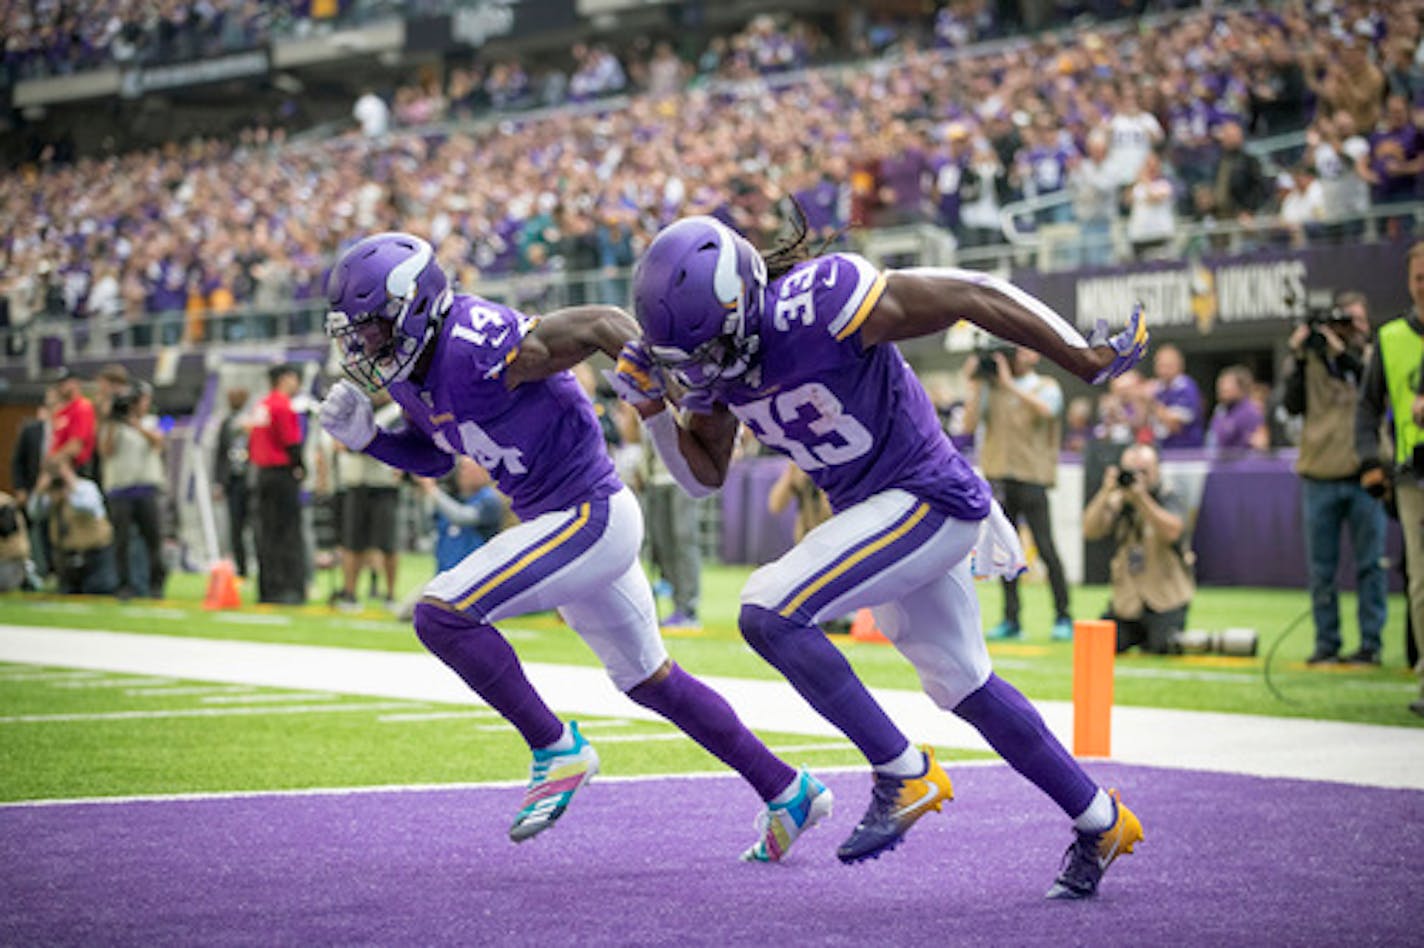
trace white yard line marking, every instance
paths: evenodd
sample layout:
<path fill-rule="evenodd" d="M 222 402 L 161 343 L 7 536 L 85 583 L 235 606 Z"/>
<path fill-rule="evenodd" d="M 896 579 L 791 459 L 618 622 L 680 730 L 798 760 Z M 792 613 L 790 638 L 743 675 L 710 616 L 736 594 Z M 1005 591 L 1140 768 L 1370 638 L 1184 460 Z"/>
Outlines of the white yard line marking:
<path fill-rule="evenodd" d="M 219 695 L 203 697 L 199 701 L 204 704 L 243 704 L 278 703 L 293 701 L 335 701 L 341 696 L 330 692 L 284 692 L 278 693 Z"/>
<path fill-rule="evenodd" d="M 39 671 L 24 673 L 6 672 L 0 682 L 56 682 L 74 680 L 96 679 L 107 678 L 106 672 L 92 670 L 76 671 Z"/>
<path fill-rule="evenodd" d="M 109 678 L 67 681 L 56 681 L 51 684 L 57 688 L 76 690 L 89 689 L 121 688 L 131 686 L 154 686 L 175 683 L 173 679 L 164 677 L 154 677 L 148 678 L 123 676 Z"/>
<path fill-rule="evenodd" d="M 843 752 L 856 750 L 855 746 L 848 742 L 839 742 L 835 743 L 816 743 L 792 744 L 769 746 L 769 750 L 778 755 L 783 755 L 797 753 L 811 753 L 825 751 Z"/>
<path fill-rule="evenodd" d="M 217 612 L 212 617 L 219 621 L 250 625 L 292 625 L 292 618 L 285 615 L 270 613 L 223 612 Z"/>
<path fill-rule="evenodd" d="M 383 793 L 421 793 L 497 789 L 526 789 L 528 780 L 527 776 L 517 779 L 483 782 L 458 782 L 443 784 L 384 785 L 278 790 L 198 792 L 78 798 L 46 799 L 0 802 L 0 810 L 95 805 L 121 805 L 147 803 L 173 803 L 219 801 L 226 800 L 326 796 L 342 796 Z M 638 775 L 617 775 L 599 774 L 596 781 L 600 784 L 657 781 L 708 780 L 742 780 L 735 772 L 723 769 L 715 771 L 668 774 Z M 817 774 L 835 773 L 866 772 L 865 766 L 830 766 L 817 768 Z"/>
<path fill-rule="evenodd" d="M 133 616 L 142 616 L 172 620 L 180 620 L 189 618 L 190 614 L 182 609 L 159 607 L 135 606 L 122 607 L 124 615 Z"/>
<path fill-rule="evenodd" d="M 43 714 L 0 716 L 0 724 L 45 723 L 202 717 L 350 712 L 366 712 L 408 707 L 410 703 L 390 701 L 353 703 L 332 705 L 304 705 L 152 710 L 133 710 L 110 712 Z"/>
<path fill-rule="evenodd" d="M 669 733 L 612 734 L 592 736 L 589 740 L 604 744 L 613 743 L 631 743 L 677 741 L 691 741 L 690 736 L 678 731 Z"/>
<path fill-rule="evenodd" d="M 468 711 L 416 712 L 381 715 L 377 719 L 379 723 L 397 723 L 434 721 L 464 719 L 488 719 L 492 717 L 498 717 L 498 713 L 492 710 L 472 710 Z"/>
<path fill-rule="evenodd" d="M 256 690 L 253 686 L 243 685 L 188 685 L 176 684 L 172 687 L 135 688 L 123 691 L 124 696 L 146 697 L 191 696 L 250 693 Z"/>

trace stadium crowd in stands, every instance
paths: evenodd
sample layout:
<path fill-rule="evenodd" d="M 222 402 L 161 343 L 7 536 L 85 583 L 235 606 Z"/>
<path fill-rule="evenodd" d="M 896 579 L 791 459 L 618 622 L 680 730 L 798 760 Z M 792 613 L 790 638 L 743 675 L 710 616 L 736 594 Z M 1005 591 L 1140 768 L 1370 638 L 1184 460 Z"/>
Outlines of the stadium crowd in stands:
<path fill-rule="evenodd" d="M 966 244 L 999 241 L 998 207 L 1019 197 L 1073 196 L 1039 214 L 1045 223 L 1081 218 L 1085 230 L 1125 215 L 1134 252 L 1152 255 L 1170 242 L 1178 218 L 1258 223 L 1261 241 L 1306 239 L 1335 217 L 1377 202 L 1417 200 L 1424 169 L 1424 45 L 1420 41 L 1421 0 L 1353 2 L 1188 14 L 1169 30 L 1143 31 L 1119 24 L 948 55 L 866 32 L 888 55 L 840 72 L 804 71 L 772 78 L 809 60 L 822 40 L 803 25 L 758 17 L 742 32 L 713 42 L 694 64 L 678 60 L 664 44 L 622 63 L 606 47 L 577 47 L 564 95 L 576 101 L 632 89 L 646 92 L 599 107 L 510 114 L 496 122 L 438 124 L 489 109 L 527 104 L 531 81 L 514 62 L 477 66 L 395 92 L 392 130 L 370 137 L 356 132 L 314 145 L 287 146 L 283 129 L 249 129 L 232 141 L 203 140 L 70 164 L 45 160 L 0 178 L 0 297 L 12 327 L 38 316 L 82 319 L 95 330 L 140 344 L 209 338 L 204 320 L 242 306 L 275 312 L 316 297 L 327 262 L 350 233 L 402 226 L 429 233 L 462 283 L 520 272 L 612 270 L 630 264 L 650 233 L 679 214 L 708 211 L 754 235 L 775 226 L 774 200 L 794 194 L 819 232 L 920 221 L 941 223 Z M 1276 188 L 1241 145 L 1248 135 L 1271 134 L 1310 125 L 1301 166 Z M 994 28 L 971 16 L 983 3 L 948 6 L 926 47 L 972 39 Z M 615 300 L 624 287 L 611 281 L 590 291 Z M 156 339 L 148 322 L 167 313 Z"/>
<path fill-rule="evenodd" d="M 3 0 L 0 4 L 0 16 L 7 28 L 0 71 L 8 81 L 72 74 L 107 65 L 122 66 L 153 61 L 184 60 L 253 48 L 268 40 L 275 24 L 310 19 L 316 4 L 303 0 L 274 3 L 251 0 L 206 0 L 197 3 L 180 0 L 112 0 L 105 2 L 70 3 L 59 0 Z"/>

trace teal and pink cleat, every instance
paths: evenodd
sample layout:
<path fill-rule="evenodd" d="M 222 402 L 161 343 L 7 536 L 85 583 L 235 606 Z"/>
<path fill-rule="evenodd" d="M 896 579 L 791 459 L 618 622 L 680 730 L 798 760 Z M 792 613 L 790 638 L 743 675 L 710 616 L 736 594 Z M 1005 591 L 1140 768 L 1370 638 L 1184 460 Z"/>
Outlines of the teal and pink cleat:
<path fill-rule="evenodd" d="M 521 842 L 552 826 L 565 812 L 575 793 L 599 772 L 599 758 L 595 749 L 580 733 L 576 722 L 570 721 L 569 727 L 574 739 L 574 747 L 569 751 L 534 750 L 530 781 L 519 812 L 509 831 L 510 840 Z"/>
<path fill-rule="evenodd" d="M 769 804 L 757 817 L 757 827 L 762 836 L 754 845 L 742 854 L 741 860 L 751 862 L 780 862 L 800 834 L 831 814 L 834 796 L 827 787 L 803 768 L 799 773 L 797 793 L 791 801 L 783 804 Z"/>

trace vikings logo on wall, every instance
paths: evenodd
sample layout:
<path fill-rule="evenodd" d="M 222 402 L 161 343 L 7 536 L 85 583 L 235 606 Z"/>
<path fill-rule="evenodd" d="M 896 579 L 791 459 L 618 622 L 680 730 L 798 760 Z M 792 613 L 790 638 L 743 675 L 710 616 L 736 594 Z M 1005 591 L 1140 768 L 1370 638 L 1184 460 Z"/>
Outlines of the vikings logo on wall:
<path fill-rule="evenodd" d="M 1304 318 L 1311 303 L 1348 288 L 1366 288 L 1370 293 L 1372 311 L 1387 313 L 1411 306 L 1403 276 L 1408 240 L 1389 243 L 1311 247 L 1287 253 L 1273 251 L 1227 257 L 1188 258 L 1182 262 L 1145 264 L 1138 268 L 1080 278 L 1073 274 L 1015 270 L 1012 280 L 1081 327 L 1090 327 L 1103 313 L 1128 312 L 1140 300 L 1152 315 L 1154 328 L 1193 327 L 1202 334 L 1213 332 L 1219 325 L 1267 323 Z M 1398 273 L 1399 279 L 1377 278 Z"/>
<path fill-rule="evenodd" d="M 1191 307 L 1198 331 L 1203 334 L 1209 333 L 1214 326 L 1218 312 L 1215 277 L 1211 270 L 1199 261 L 1194 261 L 1189 265 L 1190 279 Z"/>

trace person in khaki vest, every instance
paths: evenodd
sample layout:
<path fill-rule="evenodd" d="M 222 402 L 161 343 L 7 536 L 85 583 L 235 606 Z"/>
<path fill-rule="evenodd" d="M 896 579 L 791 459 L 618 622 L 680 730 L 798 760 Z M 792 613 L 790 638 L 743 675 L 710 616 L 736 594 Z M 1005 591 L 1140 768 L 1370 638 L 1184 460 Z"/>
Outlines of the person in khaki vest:
<path fill-rule="evenodd" d="M 99 487 L 94 481 L 76 475 L 67 458 L 56 456 L 47 459 L 30 502 L 30 516 L 47 513 L 50 544 L 61 593 L 112 594 L 117 589 L 117 575 L 113 547 L 114 535 Z"/>
<path fill-rule="evenodd" d="M 1316 665 L 1343 662 L 1372 665 L 1380 664 L 1381 634 L 1387 614 L 1387 579 L 1383 565 L 1386 524 L 1385 510 L 1359 483 L 1361 460 L 1355 449 L 1355 416 L 1365 361 L 1368 355 L 1370 328 L 1365 297 L 1359 293 L 1341 293 L 1327 319 L 1299 325 L 1288 340 L 1295 363 L 1285 382 L 1284 405 L 1288 412 L 1303 416 L 1301 443 L 1296 469 L 1302 480 L 1303 509 L 1316 645 L 1306 663 Z M 1340 557 L 1340 528 L 1347 527 L 1354 552 L 1360 641 L 1359 650 L 1342 659 L 1336 576 Z"/>
<path fill-rule="evenodd" d="M 1185 532 L 1185 506 L 1179 495 L 1161 482 L 1158 454 L 1150 445 L 1133 445 L 1123 452 L 1120 467 L 1110 465 L 1098 490 L 1083 513 L 1083 535 L 1088 541 L 1110 537 L 1115 545 L 1111 565 L 1111 604 L 1105 618 L 1117 621 L 1117 650 L 1121 652 L 1138 645 L 1145 651 L 1165 654 L 1173 650 L 1173 636 L 1183 629 L 1195 586 L 1183 540 Z"/>
<path fill-rule="evenodd" d="M 28 524 L 17 498 L 0 490 L 0 593 L 20 588 L 26 583 L 30 554 L 30 543 L 28 533 Z"/>
<path fill-rule="evenodd" d="M 1055 612 L 1051 638 L 1059 641 L 1073 638 L 1067 581 L 1051 532 L 1051 514 L 1047 492 L 1055 483 L 1061 440 L 1062 391 L 1057 381 L 1033 371 L 1041 356 L 1031 349 L 1010 347 L 1006 350 L 970 357 L 965 367 L 968 396 L 965 413 L 965 430 L 972 432 L 982 419 L 984 428 L 979 450 L 980 467 L 1010 523 L 1026 522 L 1048 574 Z M 1017 579 L 1004 579 L 1004 620 L 985 634 L 988 639 L 1015 639 L 1022 636 Z"/>

